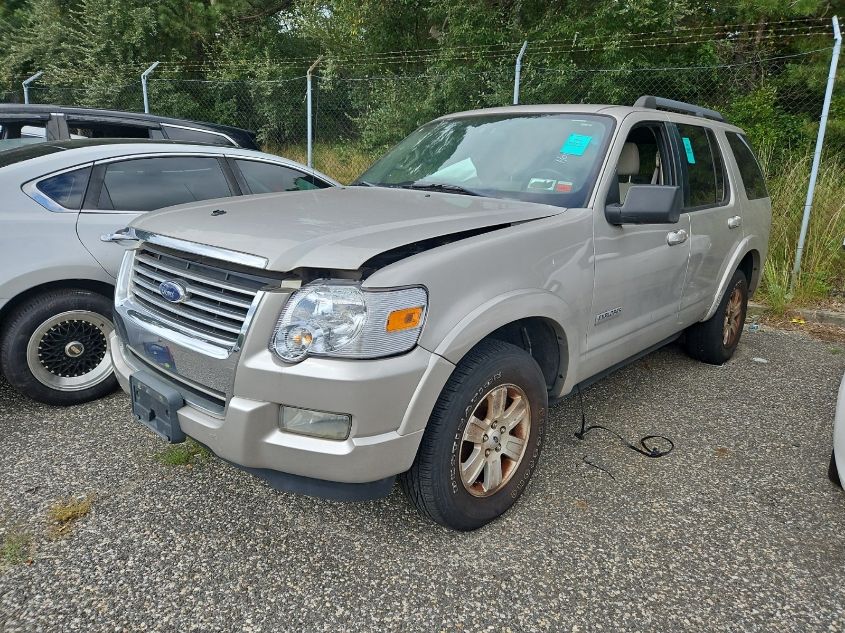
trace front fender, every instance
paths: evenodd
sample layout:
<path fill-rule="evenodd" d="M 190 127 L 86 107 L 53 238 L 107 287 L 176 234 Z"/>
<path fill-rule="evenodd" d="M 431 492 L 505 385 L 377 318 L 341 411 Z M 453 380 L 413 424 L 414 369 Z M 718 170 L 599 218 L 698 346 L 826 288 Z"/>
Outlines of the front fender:
<path fill-rule="evenodd" d="M 477 344 L 492 332 L 507 324 L 521 319 L 535 317 L 547 319 L 554 327 L 557 333 L 561 363 L 560 375 L 554 389 L 554 393 L 565 393 L 574 384 L 575 373 L 572 369 L 581 349 L 581 339 L 572 325 L 577 319 L 577 312 L 560 297 L 549 292 L 531 289 L 513 291 L 499 295 L 476 307 L 455 325 L 432 352 L 456 364 Z"/>

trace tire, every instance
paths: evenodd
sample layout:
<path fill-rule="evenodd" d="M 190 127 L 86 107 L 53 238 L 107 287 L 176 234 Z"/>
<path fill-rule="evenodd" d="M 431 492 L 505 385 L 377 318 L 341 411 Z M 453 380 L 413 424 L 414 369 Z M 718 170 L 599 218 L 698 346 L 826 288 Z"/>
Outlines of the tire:
<path fill-rule="evenodd" d="M 52 405 L 68 406 L 98 399 L 115 390 L 118 385 L 113 373 L 108 346 L 108 337 L 112 330 L 112 300 L 100 294 L 84 290 L 69 289 L 48 292 L 34 297 L 15 309 L 6 321 L 0 340 L 0 367 L 9 383 L 21 393 L 37 401 Z"/>
<path fill-rule="evenodd" d="M 839 476 L 837 465 L 835 459 L 835 455 L 832 451 L 828 470 L 828 476 L 831 481 L 838 487 L 842 488 L 842 482 Z"/>
<path fill-rule="evenodd" d="M 709 364 L 722 365 L 732 357 L 738 345 L 744 326 L 748 300 L 748 281 L 744 273 L 738 270 L 733 275 L 715 313 L 706 321 L 695 324 L 687 329 L 685 340 L 686 351 L 693 358 Z"/>
<path fill-rule="evenodd" d="M 400 484 L 411 502 L 426 516 L 440 524 L 459 531 L 467 531 L 479 528 L 506 512 L 518 499 L 537 466 L 544 437 L 548 396 L 542 372 L 534 359 L 519 347 L 495 340 L 486 340 L 475 347 L 458 364 L 436 403 L 411 469 L 400 476 Z M 527 401 L 526 411 L 519 406 L 520 401 Z M 507 425 L 511 427 L 504 434 L 500 430 Z M 462 465 L 468 467 L 462 477 Z"/>

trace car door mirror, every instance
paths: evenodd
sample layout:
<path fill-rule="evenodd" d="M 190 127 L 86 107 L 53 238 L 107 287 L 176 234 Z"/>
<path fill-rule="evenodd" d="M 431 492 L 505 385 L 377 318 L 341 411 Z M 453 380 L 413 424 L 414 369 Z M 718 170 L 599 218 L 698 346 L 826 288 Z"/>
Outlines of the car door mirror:
<path fill-rule="evenodd" d="M 682 205 L 681 189 L 677 186 L 661 185 L 632 185 L 628 189 L 624 204 L 613 204 L 605 206 L 605 215 L 608 222 L 613 225 L 632 224 L 673 224 L 678 222 Z"/>

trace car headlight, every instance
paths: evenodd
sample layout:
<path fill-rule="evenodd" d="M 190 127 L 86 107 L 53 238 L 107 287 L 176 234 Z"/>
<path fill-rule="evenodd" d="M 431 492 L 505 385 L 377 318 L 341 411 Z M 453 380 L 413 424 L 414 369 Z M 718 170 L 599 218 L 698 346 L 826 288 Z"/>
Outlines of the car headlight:
<path fill-rule="evenodd" d="M 423 326 L 427 304 L 427 293 L 422 286 L 390 290 L 369 290 L 352 283 L 317 281 L 304 287 L 294 293 L 283 308 L 270 345 L 271 350 L 283 360 L 290 362 L 300 361 L 309 356 L 322 356 L 366 359 L 382 357 L 405 352 L 415 346 Z"/>

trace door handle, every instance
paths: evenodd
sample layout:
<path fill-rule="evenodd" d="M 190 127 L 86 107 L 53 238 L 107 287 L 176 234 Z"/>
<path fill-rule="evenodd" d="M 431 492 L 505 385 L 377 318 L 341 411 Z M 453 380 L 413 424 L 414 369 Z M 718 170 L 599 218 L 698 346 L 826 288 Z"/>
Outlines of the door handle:
<path fill-rule="evenodd" d="M 734 229 L 740 227 L 742 224 L 742 220 L 741 216 L 734 216 L 728 219 L 728 225 L 729 229 Z"/>
<path fill-rule="evenodd" d="M 135 235 L 133 230 L 129 228 L 125 228 L 110 234 L 105 234 L 100 236 L 100 241 L 105 242 L 137 241 L 138 238 Z"/>
<path fill-rule="evenodd" d="M 688 235 L 685 230 L 681 229 L 681 230 L 669 232 L 667 235 L 667 243 L 669 246 L 673 246 L 681 244 L 687 241 Z"/>

